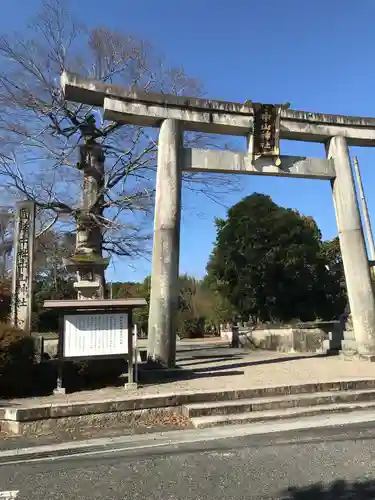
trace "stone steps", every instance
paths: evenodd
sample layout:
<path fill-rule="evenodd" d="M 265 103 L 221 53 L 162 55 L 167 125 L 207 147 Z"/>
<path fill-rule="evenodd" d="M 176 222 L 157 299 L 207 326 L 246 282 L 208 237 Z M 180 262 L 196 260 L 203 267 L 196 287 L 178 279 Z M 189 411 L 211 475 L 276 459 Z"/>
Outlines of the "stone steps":
<path fill-rule="evenodd" d="M 375 389 L 366 390 L 350 390 L 279 396 L 200 403 L 186 404 L 182 406 L 182 413 L 189 418 L 195 427 L 200 428 L 234 424 L 239 424 L 304 417 L 335 412 L 346 412 L 375 409 Z"/>
<path fill-rule="evenodd" d="M 368 402 L 366 403 L 351 403 L 341 404 L 321 405 L 313 407 L 290 408 L 283 410 L 274 410 L 254 412 L 250 412 L 226 415 L 219 415 L 199 417 L 192 418 L 191 421 L 195 428 L 206 428 L 227 425 L 267 422 L 272 421 L 278 421 L 288 419 L 300 419 L 304 417 L 309 417 L 319 415 L 325 415 L 331 413 L 347 413 L 362 410 L 371 410 L 375 409 L 375 402 Z"/>
<path fill-rule="evenodd" d="M 375 379 L 351 379 L 288 385 L 239 388 L 234 389 L 174 391 L 162 393 L 147 393 L 147 387 L 131 392 L 118 390 L 103 393 L 97 397 L 79 394 L 0 402 L 0 430 L 15 435 L 38 435 L 49 434 L 62 429 L 71 429 L 78 425 L 83 429 L 89 429 L 93 426 L 105 426 L 128 422 L 130 426 L 136 421 L 148 421 L 156 415 L 168 416 L 172 413 L 187 415 L 196 427 L 205 427 L 235 423 L 257 422 L 316 415 L 332 412 L 368 409 L 370 414 L 375 414 Z M 157 371 L 150 370 L 151 381 L 154 385 Z"/>

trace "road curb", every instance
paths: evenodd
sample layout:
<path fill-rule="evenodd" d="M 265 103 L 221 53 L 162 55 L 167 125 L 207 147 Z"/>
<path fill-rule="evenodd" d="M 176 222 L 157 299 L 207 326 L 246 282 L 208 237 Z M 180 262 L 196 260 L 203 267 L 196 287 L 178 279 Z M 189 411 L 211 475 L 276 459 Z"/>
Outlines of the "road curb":
<path fill-rule="evenodd" d="M 375 416 L 373 412 L 354 412 L 349 415 L 324 415 L 293 420 L 242 425 L 237 427 L 214 427 L 207 429 L 180 430 L 133 436 L 124 436 L 113 438 L 102 438 L 77 442 L 71 442 L 0 451 L 0 467 L 25 462 L 81 457 L 99 454 L 109 454 L 117 452 L 150 451 L 171 446 L 184 445 L 243 437 L 264 435 L 316 428 L 335 427 L 353 425 L 369 422 L 375 422 Z"/>

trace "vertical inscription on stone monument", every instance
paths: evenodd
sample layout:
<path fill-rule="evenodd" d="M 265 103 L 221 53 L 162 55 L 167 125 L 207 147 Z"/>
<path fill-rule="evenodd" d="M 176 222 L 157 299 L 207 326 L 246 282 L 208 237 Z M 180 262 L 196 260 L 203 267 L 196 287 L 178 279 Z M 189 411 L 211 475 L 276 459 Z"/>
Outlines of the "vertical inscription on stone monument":
<path fill-rule="evenodd" d="M 30 331 L 31 327 L 33 272 L 34 249 L 35 229 L 35 203 L 31 201 L 17 203 L 14 233 L 14 257 L 13 268 L 12 291 L 12 315 L 11 319 L 13 324 L 18 327 Z"/>
<path fill-rule="evenodd" d="M 271 104 L 253 103 L 254 117 L 254 133 L 253 154 L 257 156 L 264 156 L 279 157 L 280 152 L 279 147 L 279 131 L 281 106 L 277 106 Z"/>

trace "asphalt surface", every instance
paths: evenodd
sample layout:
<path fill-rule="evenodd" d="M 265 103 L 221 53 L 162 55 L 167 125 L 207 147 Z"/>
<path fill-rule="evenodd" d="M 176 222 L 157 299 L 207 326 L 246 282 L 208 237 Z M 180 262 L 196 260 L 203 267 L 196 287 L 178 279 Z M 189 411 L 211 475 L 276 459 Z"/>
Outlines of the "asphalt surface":
<path fill-rule="evenodd" d="M 330 428 L 323 428 L 271 434 L 197 442 L 158 447 L 148 446 L 145 440 L 137 449 L 119 450 L 110 445 L 105 452 L 89 453 L 85 455 L 42 459 L 38 461 L 27 460 L 11 464 L 12 457 L 0 464 L 0 490 L 19 490 L 18 499 L 36 500 L 67 499 L 81 500 L 96 499 L 117 500 L 123 499 L 142 500 L 222 500 L 257 500 L 286 499 L 290 500 L 335 499 L 375 499 L 375 423 L 368 423 Z"/>

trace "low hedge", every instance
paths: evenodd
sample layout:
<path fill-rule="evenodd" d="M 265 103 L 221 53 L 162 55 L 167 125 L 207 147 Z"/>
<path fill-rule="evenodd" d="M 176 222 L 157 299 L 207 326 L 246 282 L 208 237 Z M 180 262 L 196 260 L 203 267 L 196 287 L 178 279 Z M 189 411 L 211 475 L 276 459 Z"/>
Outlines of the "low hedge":
<path fill-rule="evenodd" d="M 31 391 L 33 387 L 34 355 L 34 340 L 27 333 L 7 323 L 0 322 L 0 396 L 6 397 L 9 396 L 18 396 Z"/>
<path fill-rule="evenodd" d="M 57 369 L 56 360 L 39 363 L 35 363 L 35 339 L 25 332 L 6 323 L 0 322 L 0 398 L 25 397 L 50 394 L 56 386 Z M 69 391 L 73 391 L 85 389 L 90 389 L 117 384 L 120 376 L 127 371 L 126 359 L 103 359 L 64 363 L 64 387 Z"/>

